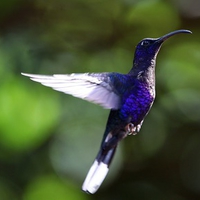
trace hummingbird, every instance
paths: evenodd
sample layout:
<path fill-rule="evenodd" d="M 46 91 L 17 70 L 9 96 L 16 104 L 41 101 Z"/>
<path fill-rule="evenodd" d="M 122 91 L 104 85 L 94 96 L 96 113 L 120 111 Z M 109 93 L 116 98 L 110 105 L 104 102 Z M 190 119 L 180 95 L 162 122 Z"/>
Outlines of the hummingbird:
<path fill-rule="evenodd" d="M 123 74 L 115 72 L 93 73 L 53 74 L 55 75 L 40 75 L 23 73 L 21 74 L 28 77 L 32 80 L 40 83 L 53 89 L 100 105 L 104 108 L 110 110 L 105 130 L 99 151 L 86 177 L 82 186 L 82 190 L 88 193 L 93 194 L 99 189 L 107 174 L 119 142 L 123 139 L 130 135 L 136 135 L 140 130 L 144 120 L 152 106 L 155 98 L 155 75 L 156 57 L 164 41 L 173 36 L 182 33 L 193 33 L 188 30 L 176 30 L 158 38 L 146 38 L 140 41 L 136 47 L 133 62 L 132 68 L 127 74 Z"/>

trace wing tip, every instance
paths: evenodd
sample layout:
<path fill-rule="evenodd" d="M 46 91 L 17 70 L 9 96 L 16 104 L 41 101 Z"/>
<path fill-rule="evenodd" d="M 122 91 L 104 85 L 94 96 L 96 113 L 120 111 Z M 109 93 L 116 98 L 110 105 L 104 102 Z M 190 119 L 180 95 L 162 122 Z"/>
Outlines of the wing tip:
<path fill-rule="evenodd" d="M 21 75 L 31 78 L 42 77 L 46 75 L 41 75 L 33 74 L 25 73 L 21 72 Z"/>
<path fill-rule="evenodd" d="M 32 75 L 30 74 L 21 72 L 21 75 L 30 77 Z"/>

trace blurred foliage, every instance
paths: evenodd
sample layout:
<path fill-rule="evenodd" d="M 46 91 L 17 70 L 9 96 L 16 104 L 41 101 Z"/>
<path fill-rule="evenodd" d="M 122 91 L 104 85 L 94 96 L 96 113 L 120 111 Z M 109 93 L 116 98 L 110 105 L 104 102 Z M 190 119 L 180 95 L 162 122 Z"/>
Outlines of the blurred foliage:
<path fill-rule="evenodd" d="M 200 48 L 199 37 L 200 9 L 198 1 L 174 0 L 110 0 L 51 0 L 47 2 L 43 0 L 28 1 L 22 0 L 1 0 L 0 7 L 0 110 L 0 199 L 5 200 L 62 199 L 117 199 L 154 200 L 159 199 L 194 200 L 200 198 L 200 148 L 200 67 Z M 141 131 L 137 136 L 133 136 L 122 141 L 108 175 L 102 186 L 95 195 L 90 196 L 81 192 L 81 185 L 98 150 L 109 111 L 103 109 L 99 106 L 62 94 L 37 84 L 22 76 L 21 72 L 44 74 L 58 73 L 115 71 L 125 73 L 130 70 L 135 46 L 143 37 L 158 37 L 173 30 L 183 28 L 193 31 L 193 35 L 179 35 L 172 38 L 164 44 L 158 56 L 156 73 L 157 83 L 157 98 L 151 111 L 146 118 Z"/>
<path fill-rule="evenodd" d="M 78 187 L 71 183 L 63 182 L 57 177 L 54 175 L 49 175 L 47 176 L 41 176 L 35 180 L 30 184 L 25 192 L 24 197 L 23 199 L 26 200 L 36 200 L 34 199 L 41 200 L 46 199 L 51 200 L 55 200 L 55 199 L 59 200 L 74 199 L 86 200 L 87 198 L 81 192 Z"/>
<path fill-rule="evenodd" d="M 19 81 L 19 78 L 14 78 L 8 77 L 5 82 L 1 83 L 1 90 L 0 103 L 1 107 L 0 120 L 0 129 L 1 131 L 0 136 L 1 140 L 0 142 L 2 147 L 3 147 L 7 150 L 9 150 L 13 153 L 17 153 L 17 151 L 23 151 L 31 148 L 37 144 L 34 143 L 39 143 L 49 136 L 51 127 L 55 124 L 59 114 L 58 103 L 56 99 L 53 95 L 49 95 L 47 92 L 41 91 L 37 91 L 37 87 L 33 92 L 30 93 L 30 89 L 25 84 L 25 82 Z M 24 112 L 20 112 L 23 110 L 24 108 Z M 41 131 L 43 133 L 41 136 Z M 45 104 L 42 102 L 45 101 Z"/>

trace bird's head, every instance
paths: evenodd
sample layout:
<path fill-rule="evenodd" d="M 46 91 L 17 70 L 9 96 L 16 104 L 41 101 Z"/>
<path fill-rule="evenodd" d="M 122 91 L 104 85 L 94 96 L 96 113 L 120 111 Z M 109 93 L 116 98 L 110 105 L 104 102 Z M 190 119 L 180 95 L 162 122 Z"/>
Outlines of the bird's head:
<path fill-rule="evenodd" d="M 180 33 L 191 33 L 191 31 L 187 30 L 178 30 L 171 32 L 159 38 L 146 38 L 139 42 L 139 43 L 136 48 L 135 55 L 136 62 L 146 62 L 150 61 L 155 58 L 160 49 L 160 48 L 164 41 L 165 41 L 172 36 L 173 36 Z"/>

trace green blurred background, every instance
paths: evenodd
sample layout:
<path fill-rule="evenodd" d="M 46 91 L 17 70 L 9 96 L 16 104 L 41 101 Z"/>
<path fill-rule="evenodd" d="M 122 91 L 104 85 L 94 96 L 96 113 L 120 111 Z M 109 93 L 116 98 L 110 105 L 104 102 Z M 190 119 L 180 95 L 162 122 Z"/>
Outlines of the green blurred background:
<path fill-rule="evenodd" d="M 0 7 L 0 154 L 0 200 L 64 200 L 68 199 L 91 200 L 120 200 L 124 199 L 145 200 L 193 200 L 200 199 L 200 54 L 200 2 L 195 0 L 109 0 L 34 0 L 0 0 Z M 183 28 L 193 31 L 192 35 L 181 34 L 173 37 L 164 44 L 158 56 L 156 73 L 157 89 L 157 96 L 154 106 L 145 121 L 140 133 L 136 136 L 129 137 L 122 141 L 108 175 L 102 186 L 95 195 L 89 195 L 81 192 L 81 185 L 97 153 L 104 130 L 109 111 L 98 106 L 52 90 L 21 76 L 21 72 L 44 74 L 82 72 L 109 72 L 113 71 L 125 73 L 130 70 L 135 47 L 140 40 L 146 37 L 157 37 L 174 30 Z"/>

